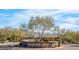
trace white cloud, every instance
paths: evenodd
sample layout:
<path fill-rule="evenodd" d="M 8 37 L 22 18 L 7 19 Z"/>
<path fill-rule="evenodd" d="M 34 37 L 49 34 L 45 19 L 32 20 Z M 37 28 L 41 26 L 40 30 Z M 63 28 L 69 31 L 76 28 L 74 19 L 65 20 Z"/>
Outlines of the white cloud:
<path fill-rule="evenodd" d="M 45 15 L 50 15 L 48 16 L 53 15 L 61 15 L 65 13 L 65 14 L 68 13 L 78 13 L 79 11 L 79 10 L 75 10 L 67 9 L 63 10 L 65 9 L 59 9 L 61 10 L 57 9 L 53 10 L 55 9 L 30 9 L 23 12 L 23 14 L 26 14 L 32 16 L 40 15 L 44 16 Z"/>
<path fill-rule="evenodd" d="M 14 14 L 12 18 L 13 20 L 11 24 L 16 25 L 14 24 L 19 23 L 23 21 L 29 21 L 31 15 L 32 16 L 55 16 L 55 18 L 57 18 L 62 21 L 63 21 L 63 19 L 61 17 L 62 14 L 65 13 L 75 13 L 76 12 L 77 14 L 78 10 L 74 11 L 75 10 L 55 10 L 57 11 L 53 10 L 41 10 L 43 9 L 39 10 L 33 9 L 35 10 L 26 10 L 20 13 L 18 13 Z M 59 26 L 62 28 L 66 28 L 67 29 L 71 28 L 75 28 L 79 26 L 75 24 L 78 19 L 79 21 L 79 18 L 68 18 L 64 19 L 64 21 L 68 23 L 61 23 Z"/>
<path fill-rule="evenodd" d="M 68 18 L 63 21 L 73 24 L 76 24 L 77 20 L 78 22 L 79 20 L 78 16 L 77 18 Z"/>
<path fill-rule="evenodd" d="M 26 22 L 26 24 L 29 20 L 31 15 L 32 16 L 52 16 L 53 18 L 53 15 L 55 19 L 58 19 L 58 23 L 60 21 L 65 21 L 67 23 L 63 23 L 63 22 L 58 25 L 62 28 L 68 28 L 66 29 L 78 27 L 79 26 L 75 24 L 77 20 L 79 20 L 78 16 L 77 18 L 69 18 L 71 17 L 64 19 L 60 16 L 67 13 L 78 13 L 79 11 L 77 10 L 60 10 L 46 9 L 29 9 L 31 10 L 27 10 L 17 13 L 16 13 L 9 17 L 8 19 L 10 19 L 10 23 L 8 25 L 16 26 L 23 22 Z"/>
<path fill-rule="evenodd" d="M 25 15 L 30 16 L 50 16 L 56 14 L 57 11 L 53 10 L 28 10 L 27 12 L 27 10 L 23 12 Z"/>
<path fill-rule="evenodd" d="M 71 29 L 79 27 L 79 26 L 75 24 L 66 23 L 63 23 L 59 24 L 60 28 Z"/>
<path fill-rule="evenodd" d="M 12 16 L 7 19 L 10 19 L 11 20 L 10 24 L 7 25 L 11 25 L 14 26 L 15 24 L 15 27 L 17 23 L 18 24 L 22 22 L 26 22 L 26 24 L 29 20 L 31 15 L 32 16 L 50 16 L 54 15 L 57 11 L 53 10 L 44 10 L 40 9 L 42 10 L 28 10 L 18 13 L 13 14 Z"/>
<path fill-rule="evenodd" d="M 17 27 L 22 23 L 27 21 L 27 17 L 23 14 L 21 14 L 17 13 L 19 14 L 14 14 L 13 16 L 9 18 L 11 21 L 9 25 L 8 23 L 8 25 Z"/>

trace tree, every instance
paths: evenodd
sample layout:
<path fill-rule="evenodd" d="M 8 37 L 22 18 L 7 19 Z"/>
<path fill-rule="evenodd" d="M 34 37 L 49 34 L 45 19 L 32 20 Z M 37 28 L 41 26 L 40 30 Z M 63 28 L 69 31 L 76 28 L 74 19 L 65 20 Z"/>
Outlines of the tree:
<path fill-rule="evenodd" d="M 40 41 L 41 41 L 44 36 L 44 34 L 48 31 L 50 31 L 53 26 L 54 28 L 54 19 L 51 17 L 46 16 L 40 17 L 36 16 L 38 17 L 31 17 L 31 19 L 28 24 L 28 27 L 29 31 L 34 32 L 32 33 L 36 32 L 34 33 L 39 33 Z"/>
<path fill-rule="evenodd" d="M 7 41 L 12 42 L 18 42 L 22 40 L 26 35 L 26 33 L 20 30 L 20 29 L 8 27 L 4 27 L 6 28 L 0 29 L 0 42 L 2 42 L 2 43 Z"/>
<path fill-rule="evenodd" d="M 23 39 L 26 35 L 26 33 L 18 29 L 12 29 L 11 33 L 12 31 L 12 33 L 10 37 L 12 40 L 13 41 L 17 42 L 23 40 Z"/>
<path fill-rule="evenodd" d="M 60 34 L 61 34 L 60 31 L 60 30 L 59 26 L 54 26 L 53 31 L 53 33 Z"/>
<path fill-rule="evenodd" d="M 27 24 L 23 23 L 25 24 L 21 24 L 19 28 L 20 30 L 25 32 L 28 31 Z"/>
<path fill-rule="evenodd" d="M 64 34 L 64 41 L 71 43 L 79 43 L 79 31 L 73 31 L 67 30 Z"/>

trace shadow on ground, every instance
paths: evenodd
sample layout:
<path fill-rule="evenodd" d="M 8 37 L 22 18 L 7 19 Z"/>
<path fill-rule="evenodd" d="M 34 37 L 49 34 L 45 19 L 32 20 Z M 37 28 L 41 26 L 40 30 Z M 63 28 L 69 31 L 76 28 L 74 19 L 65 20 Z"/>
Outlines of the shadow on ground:
<path fill-rule="evenodd" d="M 73 44 L 69 46 L 75 47 L 79 47 L 79 45 L 77 44 Z"/>

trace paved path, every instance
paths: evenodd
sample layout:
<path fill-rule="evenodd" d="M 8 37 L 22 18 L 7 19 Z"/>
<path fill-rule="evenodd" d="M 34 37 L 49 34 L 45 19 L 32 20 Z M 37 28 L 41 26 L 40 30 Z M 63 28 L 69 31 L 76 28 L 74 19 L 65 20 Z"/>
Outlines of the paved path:
<path fill-rule="evenodd" d="M 59 48 L 59 50 L 79 50 L 79 45 L 75 44 L 67 44 L 69 45 L 64 45 L 63 48 Z"/>

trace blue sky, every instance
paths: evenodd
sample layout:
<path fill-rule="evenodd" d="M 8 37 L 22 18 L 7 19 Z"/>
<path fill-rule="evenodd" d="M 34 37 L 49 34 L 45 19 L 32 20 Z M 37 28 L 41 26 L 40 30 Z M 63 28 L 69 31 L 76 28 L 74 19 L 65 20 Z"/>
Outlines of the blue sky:
<path fill-rule="evenodd" d="M 28 23 L 28 21 L 29 21 L 31 16 L 50 16 L 54 17 L 54 19 L 57 24 L 60 28 L 63 28 L 73 30 L 79 30 L 79 10 L 71 10 L 57 9 L 0 9 L 0 27 L 2 28 L 7 26 L 18 27 L 19 27 L 20 24 L 24 23 Z"/>

